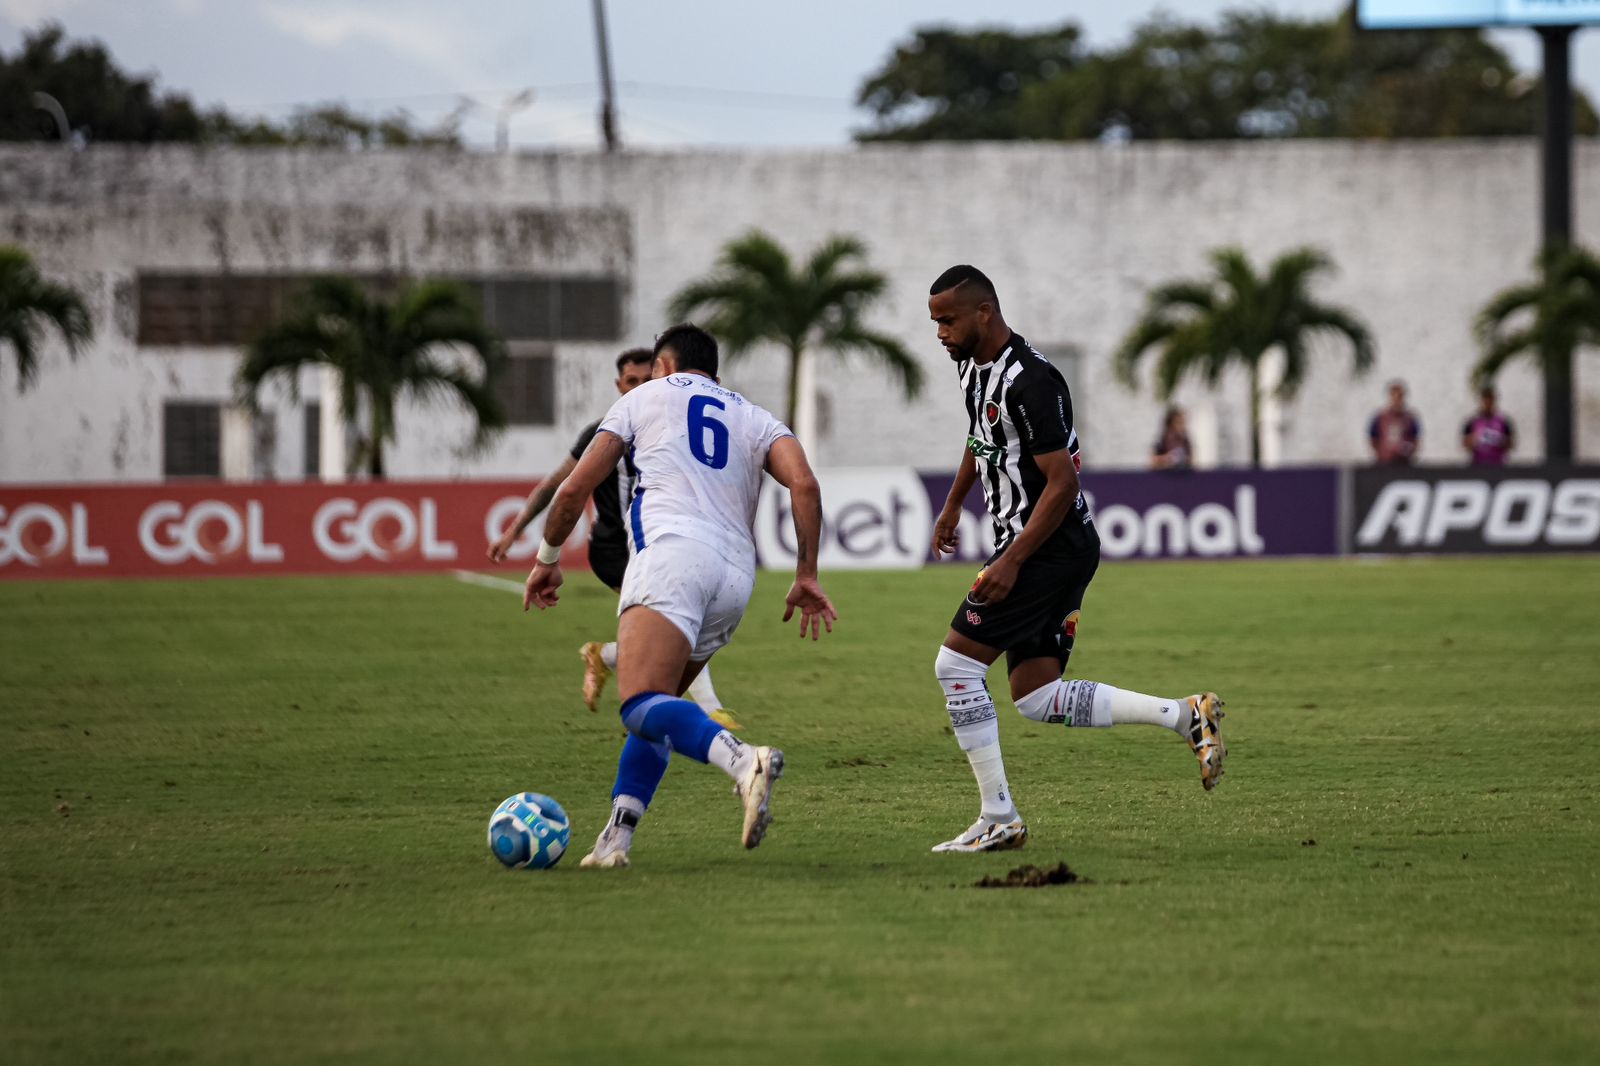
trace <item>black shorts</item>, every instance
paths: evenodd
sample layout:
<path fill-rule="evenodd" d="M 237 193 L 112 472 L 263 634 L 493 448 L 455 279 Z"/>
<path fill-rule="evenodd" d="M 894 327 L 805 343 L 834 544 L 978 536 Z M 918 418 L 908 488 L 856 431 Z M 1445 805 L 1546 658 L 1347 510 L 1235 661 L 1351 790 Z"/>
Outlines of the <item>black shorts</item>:
<path fill-rule="evenodd" d="M 625 545 L 619 547 L 592 540 L 589 547 L 589 558 L 590 566 L 595 576 L 611 589 L 620 591 L 629 559 L 629 554 Z"/>
<path fill-rule="evenodd" d="M 1064 669 L 1071 652 L 1083 596 L 1097 568 L 1100 554 L 1097 545 L 1089 554 L 1035 556 L 1023 562 L 1010 594 L 997 604 L 973 604 L 969 597 L 958 609 L 950 627 L 964 637 L 1006 652 L 1008 671 L 1027 660 L 1054 656 Z"/>

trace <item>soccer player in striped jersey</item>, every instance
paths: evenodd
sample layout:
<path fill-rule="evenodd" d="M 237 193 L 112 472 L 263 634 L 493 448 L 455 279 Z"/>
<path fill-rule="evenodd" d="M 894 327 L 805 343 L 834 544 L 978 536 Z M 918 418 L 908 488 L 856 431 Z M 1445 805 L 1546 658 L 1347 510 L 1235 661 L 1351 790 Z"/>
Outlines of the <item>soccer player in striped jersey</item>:
<path fill-rule="evenodd" d="M 560 544 L 570 534 L 588 496 L 625 455 L 631 457 L 638 475 L 627 517 L 631 556 L 622 584 L 619 608 L 617 677 L 623 723 L 630 733 L 614 788 L 612 817 L 582 867 L 627 867 L 634 829 L 649 804 L 671 751 L 717 766 L 730 776 L 745 808 L 741 839 L 746 849 L 758 846 L 770 821 L 771 789 L 784 770 L 783 752 L 742 742 L 692 702 L 678 698 L 738 627 L 753 589 L 756 559 L 753 524 L 764 472 L 789 489 L 797 544 L 796 577 L 786 600 L 785 622 L 799 610 L 801 635 L 830 631 L 837 614 L 816 579 L 822 517 L 820 488 L 794 435 L 771 414 L 717 383 L 717 342 L 703 330 L 685 324 L 665 331 L 656 341 L 654 378 L 618 400 L 602 420 L 593 441 L 553 500 L 536 564 L 526 581 L 524 606 L 554 607 L 563 578 L 559 566 Z M 645 756 L 655 752 L 655 764 L 630 766 L 630 752 Z"/>
<path fill-rule="evenodd" d="M 1080 456 L 1069 391 L 1059 372 L 1006 324 L 991 280 L 969 264 L 945 270 L 930 288 L 929 310 L 940 340 L 957 367 L 969 418 L 969 433 L 957 477 L 934 529 L 932 546 L 937 555 L 956 550 L 962 502 L 975 482 L 980 482 L 995 534 L 995 549 L 955 616 L 934 664 L 957 741 L 969 760 L 980 789 L 981 814 L 970 828 L 933 848 L 934 852 L 979 852 L 1021 847 L 1028 835 L 1005 775 L 995 709 L 986 687 L 987 669 L 1004 652 L 1011 695 L 1019 714 L 1035 721 L 1079 728 L 1141 723 L 1170 729 L 1186 739 L 1199 762 L 1202 786 L 1210 791 L 1222 776 L 1226 750 L 1219 731 L 1222 701 L 1212 692 L 1167 700 L 1090 681 L 1062 679 L 1076 634 L 1083 595 L 1098 565 L 1101 544 L 1079 484 Z"/>

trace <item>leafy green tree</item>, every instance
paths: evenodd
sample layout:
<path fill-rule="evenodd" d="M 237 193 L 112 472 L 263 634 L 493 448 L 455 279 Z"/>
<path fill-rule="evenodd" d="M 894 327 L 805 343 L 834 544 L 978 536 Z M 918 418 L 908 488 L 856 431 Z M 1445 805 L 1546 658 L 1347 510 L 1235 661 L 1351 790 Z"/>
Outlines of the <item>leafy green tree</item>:
<path fill-rule="evenodd" d="M 1086 56 L 1078 26 L 1069 22 L 1056 27 L 1026 34 L 994 29 L 964 31 L 937 27 L 918 29 L 910 42 L 898 46 L 889 61 L 865 81 L 858 92 L 858 105 L 872 111 L 880 126 L 860 138 L 868 140 L 993 140 L 1027 137 L 1020 109 L 1025 93 L 1081 66 Z"/>
<path fill-rule="evenodd" d="M 147 143 L 168 142 L 345 147 L 430 145 L 460 147 L 459 133 L 454 115 L 436 129 L 420 128 L 402 111 L 377 118 L 366 118 L 337 103 L 303 108 L 279 125 L 262 119 L 241 119 L 222 109 L 200 109 L 186 94 L 157 91 L 155 75 L 132 75 L 119 69 L 107 48 L 98 41 L 69 42 L 60 24 L 48 23 L 25 35 L 15 55 L 0 54 L 0 141 L 59 141 L 61 136 L 53 117 L 34 103 L 34 93 L 46 93 L 60 104 L 74 133 L 90 141 Z"/>
<path fill-rule="evenodd" d="M 1081 47 L 1071 23 L 1040 33 L 921 31 L 865 80 L 857 100 L 874 114 L 875 126 L 857 135 L 862 140 L 997 139 L 1219 139 L 1289 137 L 1405 138 L 1530 135 L 1538 129 L 1540 106 L 1537 80 L 1520 76 L 1505 54 L 1479 30 L 1360 31 L 1348 12 L 1322 20 L 1295 19 L 1257 10 L 1235 10 L 1208 24 L 1185 22 L 1159 12 L 1140 24 L 1126 44 L 1093 53 Z M 1587 99 L 1578 93 L 1576 125 L 1581 134 L 1600 129 Z M 1065 50 L 1059 60 L 1045 62 L 1036 58 L 1053 41 Z"/>
<path fill-rule="evenodd" d="M 753 231 L 726 244 L 714 273 L 685 286 L 670 301 L 669 318 L 688 321 L 704 310 L 710 317 L 700 323 L 718 337 L 731 361 L 745 355 L 751 347 L 765 341 L 783 347 L 789 358 L 787 418 L 794 427 L 800 400 L 801 357 L 810 349 L 860 355 L 887 370 L 898 381 L 906 398 L 918 396 L 925 378 L 918 361 L 892 336 L 869 329 L 862 320 L 863 313 L 887 290 L 884 275 L 865 266 L 866 248 L 855 237 L 833 236 L 799 266 L 773 237 L 760 231 Z"/>
<path fill-rule="evenodd" d="M 75 358 L 93 336 L 92 317 L 82 297 L 68 286 L 50 281 L 41 274 L 31 256 L 24 249 L 0 245 L 0 342 L 8 343 L 16 358 L 20 393 L 28 388 L 37 376 L 39 346 L 45 326 L 52 326 L 66 344 L 70 356 Z"/>
<path fill-rule="evenodd" d="M 273 377 L 286 377 L 293 386 L 302 367 L 324 364 L 338 371 L 341 409 L 348 424 L 356 428 L 363 400 L 369 417 L 363 457 L 372 478 L 384 477 L 383 446 L 396 436 L 395 406 L 404 393 L 421 400 L 454 399 L 472 415 L 475 425 L 473 444 L 480 447 L 507 423 L 493 387 L 504 363 L 503 343 L 485 324 L 478 303 L 468 289 L 452 281 L 420 281 L 389 297 L 374 293 L 347 277 L 322 277 L 311 280 L 281 320 L 265 329 L 249 346 L 235 379 L 243 402 L 253 405 L 262 385 Z M 476 374 L 437 357 L 442 346 L 470 353 L 480 366 Z"/>
<path fill-rule="evenodd" d="M 1508 362 L 1522 355 L 1536 360 L 1545 378 L 1546 458 L 1569 461 L 1573 455 L 1572 388 L 1574 356 L 1581 347 L 1600 347 L 1600 258 L 1581 248 L 1556 244 L 1541 254 L 1536 265 L 1540 280 L 1504 290 L 1492 298 L 1477 317 L 1476 329 L 1482 352 L 1472 374 L 1475 386 L 1489 385 Z"/>
<path fill-rule="evenodd" d="M 1117 374 L 1129 387 L 1136 385 L 1138 365 L 1146 351 L 1157 350 L 1156 391 L 1166 401 L 1186 375 L 1199 375 L 1213 388 L 1231 365 L 1242 365 L 1250 374 L 1251 465 L 1260 466 L 1260 408 L 1262 365 L 1268 353 L 1276 350 L 1282 354 L 1283 370 L 1276 392 L 1281 399 L 1293 399 L 1306 377 L 1311 343 L 1318 334 L 1330 334 L 1351 344 L 1356 373 L 1365 373 L 1374 362 L 1374 346 L 1367 327 L 1348 310 L 1316 302 L 1308 290 L 1311 277 L 1332 265 L 1322 252 L 1304 247 L 1274 259 L 1263 276 L 1256 273 L 1242 249 L 1226 248 L 1212 252 L 1214 277 L 1165 284 L 1150 292 L 1146 311 L 1125 338 L 1114 357 Z"/>

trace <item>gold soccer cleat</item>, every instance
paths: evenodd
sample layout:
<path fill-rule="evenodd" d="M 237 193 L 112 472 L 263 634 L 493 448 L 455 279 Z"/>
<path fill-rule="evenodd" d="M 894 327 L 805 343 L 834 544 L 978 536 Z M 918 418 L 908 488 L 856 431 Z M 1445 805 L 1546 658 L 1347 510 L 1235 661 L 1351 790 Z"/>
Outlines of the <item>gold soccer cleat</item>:
<path fill-rule="evenodd" d="M 726 729 L 735 732 L 742 731 L 742 726 L 733 713 L 725 708 L 705 711 L 711 719 Z"/>
<path fill-rule="evenodd" d="M 1185 700 L 1192 712 L 1190 725 L 1185 735 L 1199 763 L 1203 788 L 1208 791 L 1216 787 L 1224 772 L 1227 749 L 1220 732 L 1220 721 L 1224 716 L 1224 702 L 1213 692 L 1188 696 Z"/>
<path fill-rule="evenodd" d="M 590 712 L 596 712 L 599 699 L 612 671 L 605 663 L 601 653 L 602 645 L 598 642 L 587 642 L 580 649 L 580 654 L 585 664 L 585 673 L 582 685 L 582 697 Z"/>

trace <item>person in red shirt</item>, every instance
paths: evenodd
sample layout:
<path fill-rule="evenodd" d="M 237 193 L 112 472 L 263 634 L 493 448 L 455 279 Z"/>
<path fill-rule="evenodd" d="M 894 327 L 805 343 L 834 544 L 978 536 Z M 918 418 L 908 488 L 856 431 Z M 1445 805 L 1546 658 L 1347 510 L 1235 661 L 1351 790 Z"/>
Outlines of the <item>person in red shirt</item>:
<path fill-rule="evenodd" d="M 1496 408 L 1496 392 L 1490 385 L 1481 389 L 1479 410 L 1467 420 L 1463 428 L 1462 444 L 1469 456 L 1470 466 L 1504 466 L 1515 443 L 1515 431 L 1511 420 Z"/>
<path fill-rule="evenodd" d="M 1406 385 L 1398 379 L 1390 382 L 1388 387 L 1389 403 L 1374 415 L 1369 424 L 1368 435 L 1376 464 L 1408 466 L 1413 463 L 1420 441 L 1420 423 L 1415 414 L 1406 407 Z"/>

